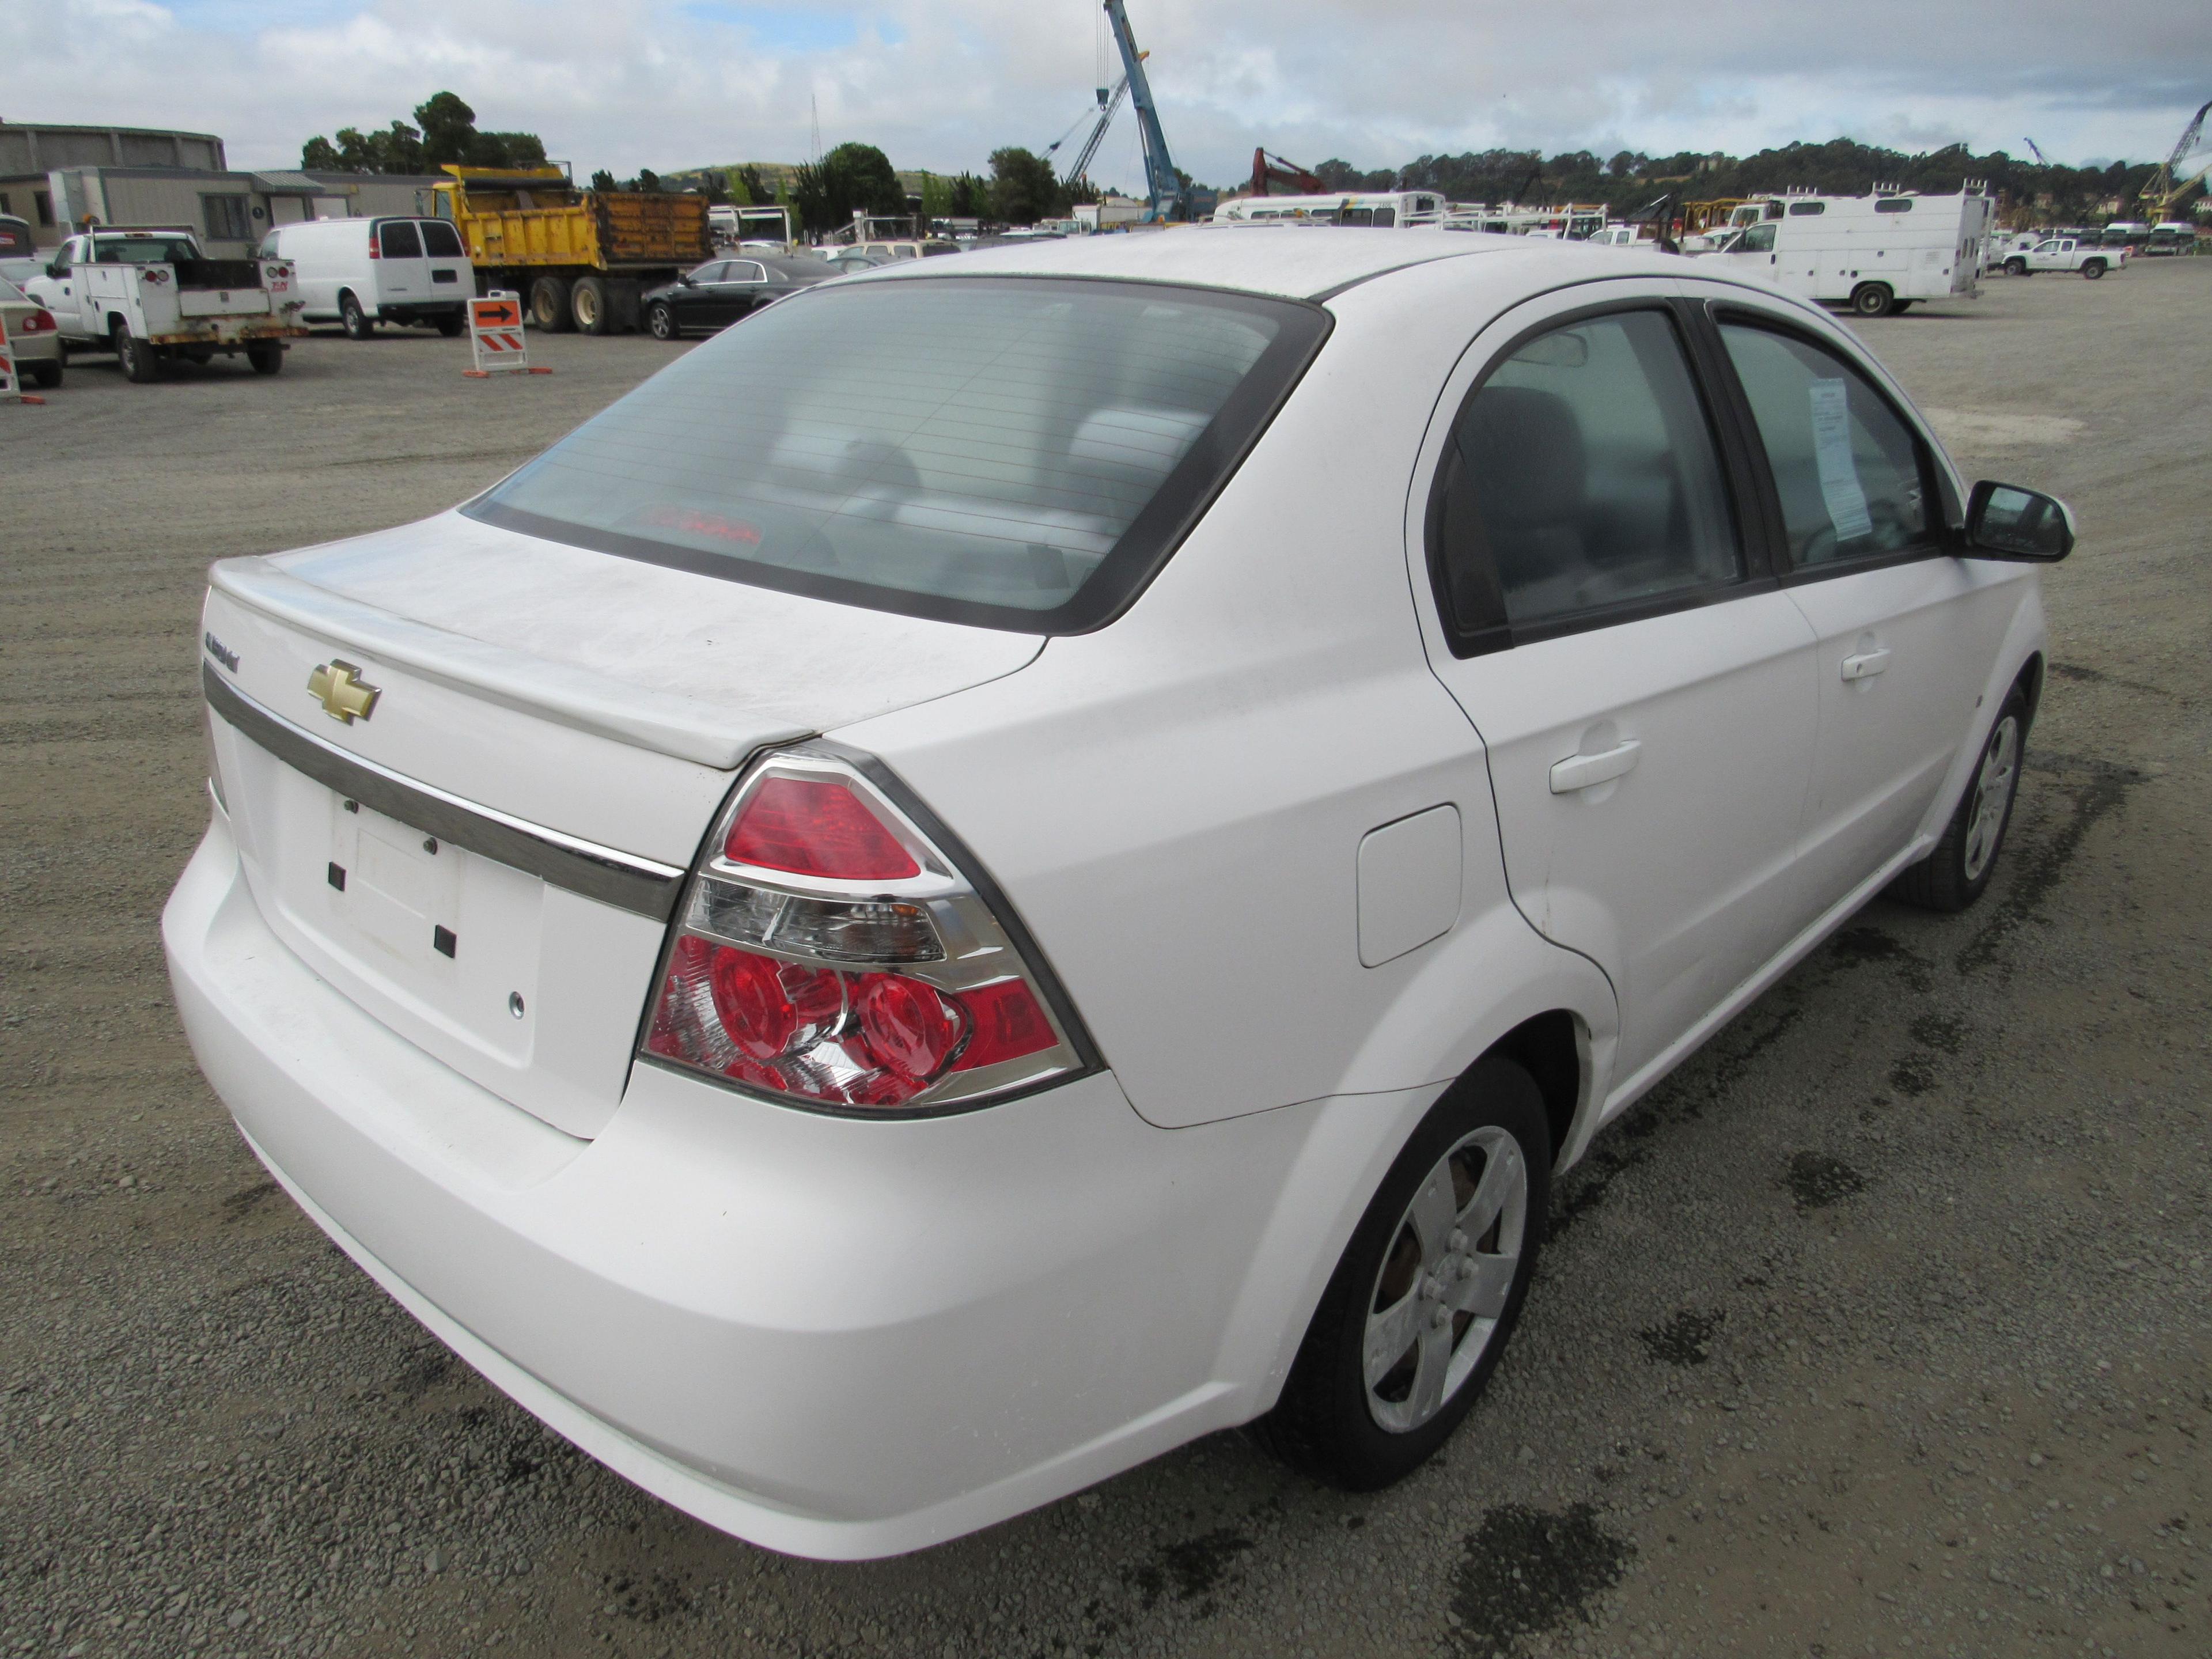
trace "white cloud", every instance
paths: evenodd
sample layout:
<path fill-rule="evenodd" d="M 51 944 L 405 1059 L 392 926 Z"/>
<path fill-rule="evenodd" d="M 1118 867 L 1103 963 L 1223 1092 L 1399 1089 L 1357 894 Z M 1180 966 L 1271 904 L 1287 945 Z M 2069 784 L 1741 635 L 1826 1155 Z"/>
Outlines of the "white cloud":
<path fill-rule="evenodd" d="M 1734 150 L 1843 134 L 1917 149 L 1954 141 L 2019 151 L 2030 134 L 2054 157 L 2162 155 L 2203 93 L 2193 78 L 2212 58 L 2212 11 L 2197 0 L 1863 0 L 1850 9 L 1718 0 L 1664 10 L 1630 0 L 1570 0 L 1511 9 L 1454 0 L 1131 0 L 1169 137 L 1185 168 L 1217 183 L 1241 178 L 1256 144 L 1311 164 L 1333 155 L 1372 168 L 1433 153 L 1492 147 Z M 488 128 L 532 130 L 581 171 L 805 156 L 817 108 L 825 144 L 854 137 L 882 145 L 900 166 L 978 169 L 998 144 L 1042 146 L 1082 113 L 1097 81 L 1098 32 L 1093 0 L 893 0 L 857 4 L 694 0 L 296 0 L 282 6 L 246 0 L 53 0 L 0 7 L 0 61 L 8 62 L 9 118 L 179 127 L 221 133 L 236 165 L 291 165 L 310 134 L 383 125 L 441 88 L 460 92 Z M 1093 173 L 1134 185 L 1142 175 L 1125 116 Z"/>

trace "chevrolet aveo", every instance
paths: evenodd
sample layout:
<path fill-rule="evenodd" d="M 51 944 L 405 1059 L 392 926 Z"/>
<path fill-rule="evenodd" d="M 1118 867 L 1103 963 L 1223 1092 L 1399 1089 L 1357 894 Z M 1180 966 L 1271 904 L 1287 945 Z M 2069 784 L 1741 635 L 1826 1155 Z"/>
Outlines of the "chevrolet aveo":
<path fill-rule="evenodd" d="M 166 949 L 193 1049 L 258 1157 L 311 1218 L 415 1316 L 556 1431 L 673 1505 L 776 1550 L 854 1559 L 928 1546 L 1057 1498 L 1206 1432 L 1246 1423 L 1297 1465 L 1353 1488 L 1405 1474 L 1453 1431 L 1499 1359 L 1532 1276 L 1552 1181 L 1601 1129 L 1878 890 L 1957 909 L 1991 879 L 2044 672 L 2035 563 L 2071 548 L 2066 508 L 2030 489 L 1963 483 L 1895 381 L 1825 315 L 1769 288 L 1662 256 L 1451 233 L 1197 228 L 913 263 L 798 294 L 674 363 L 480 497 L 420 525 L 213 568 L 203 630 L 214 821 L 166 909 Z"/>

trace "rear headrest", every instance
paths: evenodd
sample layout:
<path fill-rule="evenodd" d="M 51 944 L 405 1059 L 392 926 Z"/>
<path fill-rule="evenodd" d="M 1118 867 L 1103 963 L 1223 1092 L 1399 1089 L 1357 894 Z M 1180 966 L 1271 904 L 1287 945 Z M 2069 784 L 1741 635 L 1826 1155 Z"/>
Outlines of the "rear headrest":
<path fill-rule="evenodd" d="M 1462 429 L 1461 444 L 1484 518 L 1497 529 L 1557 523 L 1580 516 L 1586 496 L 1586 459 L 1580 424 L 1571 405 L 1557 394 L 1523 387 L 1490 386 L 1477 394 Z"/>

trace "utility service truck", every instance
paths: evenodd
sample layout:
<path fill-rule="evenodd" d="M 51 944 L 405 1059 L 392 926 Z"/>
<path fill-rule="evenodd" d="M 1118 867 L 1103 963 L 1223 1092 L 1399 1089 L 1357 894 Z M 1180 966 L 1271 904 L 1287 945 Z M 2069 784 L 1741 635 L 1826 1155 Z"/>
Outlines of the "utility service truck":
<path fill-rule="evenodd" d="M 435 186 L 435 216 L 452 221 L 462 236 L 481 294 L 501 289 L 524 295 L 529 323 L 544 330 L 605 335 L 638 327 L 641 295 L 714 257 L 706 198 L 696 194 L 582 191 L 562 167 L 490 169 L 447 164 L 448 180 Z"/>
<path fill-rule="evenodd" d="M 1880 192 L 1863 198 L 1804 194 L 1768 198 L 1737 204 L 1730 216 L 1731 228 L 1717 240 L 1710 256 L 1762 276 L 1790 292 L 1869 317 L 1887 316 L 1922 301 L 1978 297 L 1996 203 L 1987 195 L 1966 191 L 1956 195 L 1927 196 L 1911 192 Z"/>
<path fill-rule="evenodd" d="M 245 355 L 255 373 L 274 375 L 283 368 L 285 339 L 306 335 L 293 266 L 281 258 L 210 259 L 204 257 L 191 231 L 176 228 L 94 227 L 64 240 L 26 291 L 52 312 L 66 349 L 113 349 L 129 380 L 140 384 L 157 379 L 163 362 L 181 359 L 204 364 L 217 355 Z"/>

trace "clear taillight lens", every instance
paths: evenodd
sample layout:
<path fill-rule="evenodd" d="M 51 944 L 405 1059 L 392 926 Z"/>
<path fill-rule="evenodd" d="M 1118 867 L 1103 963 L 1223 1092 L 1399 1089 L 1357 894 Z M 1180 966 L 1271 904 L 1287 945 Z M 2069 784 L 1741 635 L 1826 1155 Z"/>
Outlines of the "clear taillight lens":
<path fill-rule="evenodd" d="M 1090 1048 L 1001 898 L 994 907 L 979 875 L 942 827 L 923 828 L 927 816 L 882 769 L 856 757 L 787 750 L 757 766 L 734 794 L 688 888 L 642 1046 L 644 1054 L 774 1098 L 836 1111 L 937 1110 L 980 1104 L 1091 1068 Z"/>

